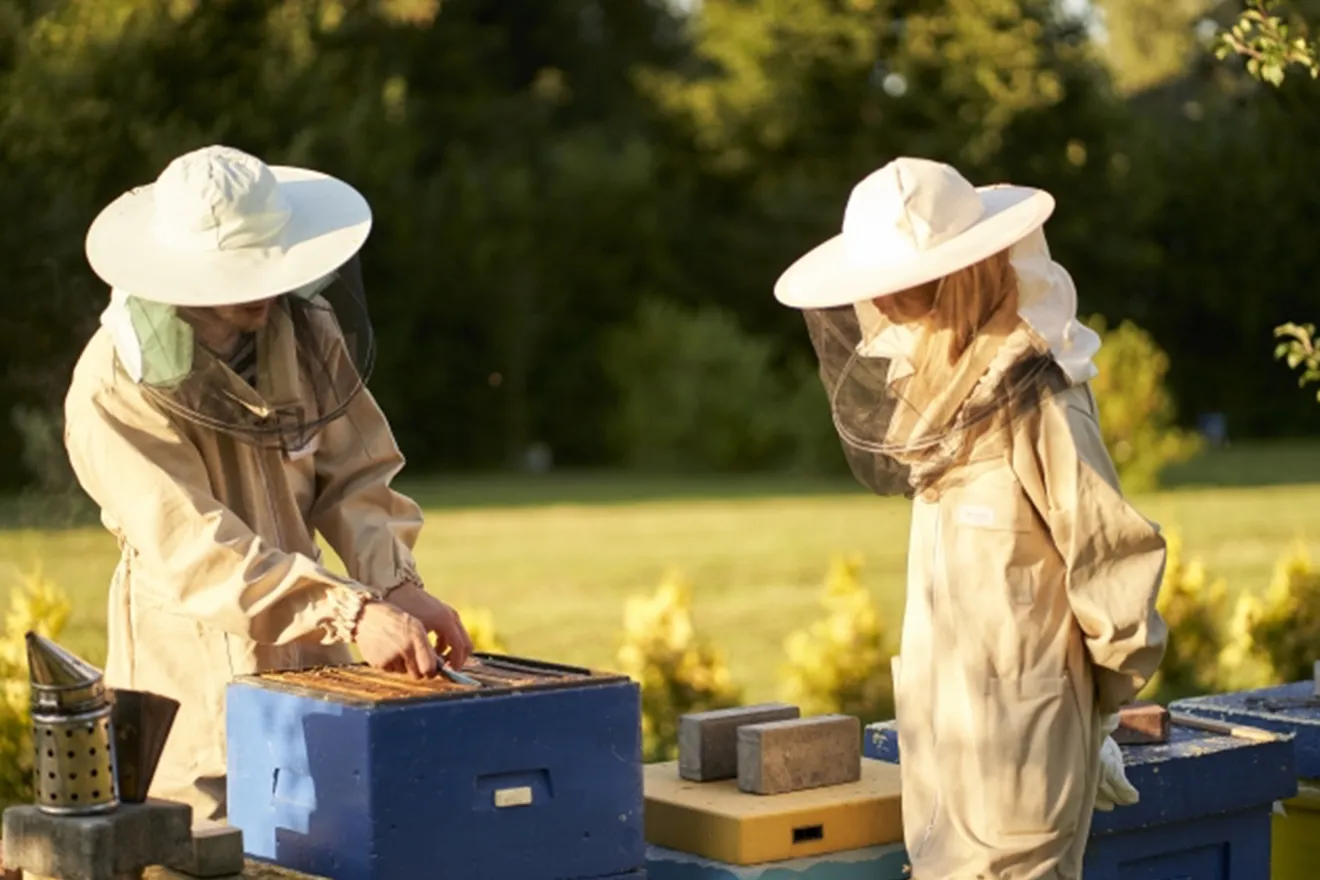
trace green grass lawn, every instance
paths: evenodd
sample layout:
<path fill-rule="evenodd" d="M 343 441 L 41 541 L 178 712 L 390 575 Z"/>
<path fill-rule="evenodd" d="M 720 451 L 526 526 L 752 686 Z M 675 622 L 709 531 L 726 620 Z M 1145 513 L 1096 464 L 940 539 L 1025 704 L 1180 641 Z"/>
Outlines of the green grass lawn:
<path fill-rule="evenodd" d="M 897 636 L 909 515 L 906 502 L 874 499 L 845 482 L 760 478 L 671 479 L 615 476 L 553 476 L 438 479 L 405 486 L 427 507 L 427 522 L 417 554 L 429 588 L 457 605 L 488 607 L 511 651 L 544 658 L 608 667 L 613 661 L 626 596 L 653 589 L 669 570 L 681 571 L 693 585 L 697 626 L 723 649 L 735 674 L 753 699 L 773 697 L 785 634 L 815 616 L 820 586 L 833 555 L 858 553 L 864 561 L 863 578 L 892 622 Z M 1320 447 L 1297 445 L 1216 452 L 1172 474 L 1179 488 L 1133 500 L 1146 515 L 1183 533 L 1187 551 L 1227 579 L 1231 590 L 1264 588 L 1278 556 L 1299 539 L 1320 557 Z M 95 663 L 104 659 L 103 602 L 116 555 L 112 540 L 97 526 L 57 530 L 0 530 L 0 600 L 21 574 L 38 566 L 74 598 L 74 610 L 64 641 Z M 1306 482 L 1284 483 L 1293 473 Z"/>

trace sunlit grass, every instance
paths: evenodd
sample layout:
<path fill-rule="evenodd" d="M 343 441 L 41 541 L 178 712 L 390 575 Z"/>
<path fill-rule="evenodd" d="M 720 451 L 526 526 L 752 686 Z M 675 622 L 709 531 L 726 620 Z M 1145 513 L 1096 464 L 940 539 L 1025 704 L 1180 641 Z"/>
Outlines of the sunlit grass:
<path fill-rule="evenodd" d="M 875 499 L 840 481 L 815 482 L 737 479 L 681 479 L 596 476 L 586 477 L 456 479 L 408 486 L 427 507 L 427 523 L 417 552 L 422 572 L 432 590 L 455 604 L 489 607 L 511 652 L 598 666 L 612 665 L 627 594 L 653 589 L 668 569 L 681 570 L 693 584 L 696 623 L 725 650 L 735 677 L 748 686 L 751 699 L 773 696 L 786 634 L 817 613 L 818 592 L 832 555 L 859 553 L 865 561 L 862 577 L 898 629 L 909 518 L 906 501 Z M 1133 499 L 1146 516 L 1184 533 L 1187 551 L 1227 578 L 1231 590 L 1265 588 L 1277 557 L 1300 537 L 1320 556 L 1320 481 L 1311 484 L 1177 490 Z M 70 593 L 75 607 L 64 636 L 68 644 L 94 662 L 103 661 L 105 590 L 117 557 L 114 542 L 98 526 L 52 531 L 0 530 L 0 557 L 13 568 L 0 576 L 0 599 L 6 595 L 18 572 L 40 561 L 46 574 Z M 1251 465 L 1263 474 L 1268 461 Z"/>

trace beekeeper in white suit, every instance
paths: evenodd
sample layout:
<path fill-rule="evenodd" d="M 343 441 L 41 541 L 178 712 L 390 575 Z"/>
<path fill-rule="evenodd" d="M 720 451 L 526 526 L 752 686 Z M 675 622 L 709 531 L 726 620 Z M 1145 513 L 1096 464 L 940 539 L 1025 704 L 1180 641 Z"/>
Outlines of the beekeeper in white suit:
<path fill-rule="evenodd" d="M 267 166 L 251 155 L 227 147 L 208 147 L 174 159 L 154 183 L 122 195 L 97 216 L 85 243 L 90 265 L 113 290 L 101 325 L 80 356 L 66 400 L 66 445 L 75 472 L 122 549 L 108 600 L 108 684 L 172 696 L 181 705 L 150 793 L 193 805 L 195 820 L 225 817 L 225 687 L 236 674 L 351 662 L 350 642 L 371 665 L 419 676 L 434 674 L 444 653 L 450 666 L 462 667 L 473 646 L 456 612 L 423 589 L 412 551 L 423 520 L 418 506 L 390 486 L 404 462 L 384 416 L 365 387 L 375 350 L 357 256 L 372 226 L 369 204 L 348 184 L 312 170 Z M 315 539 L 318 532 L 344 561 L 347 577 L 325 568 Z"/>
<path fill-rule="evenodd" d="M 845 209 L 842 233 L 804 255 L 781 276 L 775 290 L 778 301 L 804 311 L 836 427 L 857 478 L 877 493 L 914 497 L 901 651 L 894 665 L 906 846 L 916 880 L 1074 880 L 1080 876 L 1093 811 L 1137 801 L 1113 739 L 1117 711 L 1147 683 L 1162 659 L 1167 630 L 1155 607 L 1167 550 L 1158 529 L 1125 501 L 1101 435 L 1091 390 L 1098 336 L 1076 320 L 1076 294 L 1068 273 L 1051 259 L 1042 229 L 1055 204 L 1046 192 L 1018 186 L 975 188 L 951 166 L 903 157 L 858 183 Z"/>

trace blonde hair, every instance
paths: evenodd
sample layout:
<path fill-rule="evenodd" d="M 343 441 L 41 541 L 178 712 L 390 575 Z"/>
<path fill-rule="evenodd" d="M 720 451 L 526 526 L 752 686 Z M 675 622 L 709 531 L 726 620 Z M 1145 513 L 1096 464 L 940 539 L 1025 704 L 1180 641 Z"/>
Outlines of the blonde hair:
<path fill-rule="evenodd" d="M 951 273 L 938 281 L 900 292 L 877 302 L 885 315 L 896 322 L 905 323 L 921 320 L 929 324 L 935 331 L 948 331 L 949 344 L 948 357 L 950 365 L 955 364 L 966 351 L 977 334 L 1005 307 L 1016 311 L 1018 296 L 1017 278 L 1011 263 L 1009 250 L 1005 249 L 970 266 Z"/>

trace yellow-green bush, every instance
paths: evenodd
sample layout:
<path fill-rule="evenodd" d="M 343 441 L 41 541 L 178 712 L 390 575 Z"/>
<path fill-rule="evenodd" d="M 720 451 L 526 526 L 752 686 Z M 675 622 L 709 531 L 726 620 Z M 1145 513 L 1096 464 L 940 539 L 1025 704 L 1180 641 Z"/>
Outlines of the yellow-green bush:
<path fill-rule="evenodd" d="M 1144 690 L 1144 696 L 1162 701 L 1209 692 L 1216 689 L 1219 681 L 1218 665 L 1224 642 L 1223 627 L 1228 611 L 1227 589 L 1224 580 L 1210 577 L 1200 559 L 1186 559 L 1181 536 L 1174 530 L 1165 533 L 1168 546 L 1168 558 L 1156 606 L 1168 625 L 1168 645 L 1161 667 Z"/>
<path fill-rule="evenodd" d="M 1164 382 L 1170 361 L 1150 335 L 1126 320 L 1111 332 L 1102 317 L 1096 316 L 1086 322 L 1103 337 L 1103 344 L 1095 359 L 1099 374 L 1092 383 L 1098 406 L 1103 438 L 1127 492 L 1141 492 L 1158 488 L 1161 473 L 1167 466 L 1187 460 L 1199 451 L 1202 442 L 1199 435 L 1176 428 L 1174 404 Z"/>
<path fill-rule="evenodd" d="M 889 665 L 891 650 L 887 633 L 876 603 L 859 578 L 860 562 L 855 559 L 837 559 L 832 564 L 822 598 L 825 614 L 806 628 L 791 633 L 784 643 L 787 659 L 782 687 L 782 700 L 799 706 L 804 714 L 842 713 L 858 716 L 864 723 L 892 718 L 894 711 L 893 685 Z"/>
<path fill-rule="evenodd" d="M 1225 672 L 1225 684 L 1234 688 L 1253 688 L 1312 678 L 1314 661 L 1320 657 L 1320 571 L 1314 567 L 1305 547 L 1300 545 L 1279 560 L 1271 584 L 1263 594 L 1245 593 L 1238 598 L 1227 643 L 1221 655 L 1221 664 Z"/>
<path fill-rule="evenodd" d="M 653 595 L 628 598 L 625 608 L 623 641 L 616 656 L 621 670 L 641 685 L 643 746 L 645 761 L 670 761 L 677 756 L 677 719 L 684 713 L 739 705 L 741 690 L 732 683 L 722 655 L 696 633 L 691 612 L 691 597 L 689 585 L 676 575 L 669 575 Z"/>
<path fill-rule="evenodd" d="M 0 709 L 0 805 L 29 800 L 31 796 L 31 735 L 25 635 L 30 629 L 50 639 L 58 639 L 71 608 L 63 593 L 38 571 L 23 578 L 11 593 L 10 608 L 5 618 L 5 626 L 0 642 Z"/>
<path fill-rule="evenodd" d="M 458 610 L 461 619 L 472 641 L 474 651 L 492 653 L 507 653 L 507 648 L 495 624 L 493 614 L 489 608 L 466 608 Z"/>

